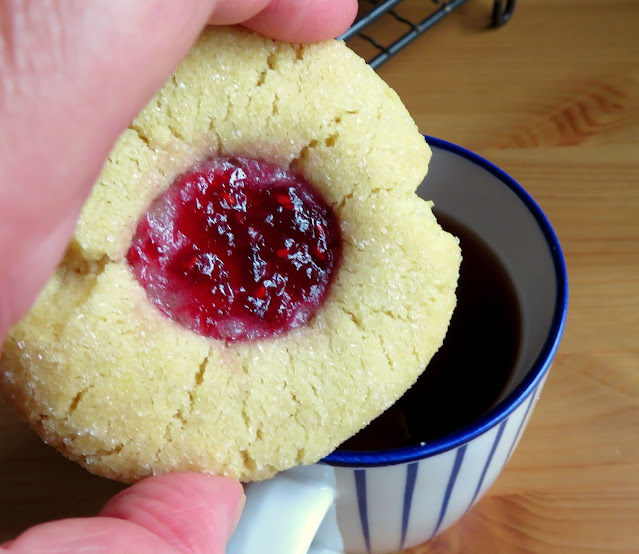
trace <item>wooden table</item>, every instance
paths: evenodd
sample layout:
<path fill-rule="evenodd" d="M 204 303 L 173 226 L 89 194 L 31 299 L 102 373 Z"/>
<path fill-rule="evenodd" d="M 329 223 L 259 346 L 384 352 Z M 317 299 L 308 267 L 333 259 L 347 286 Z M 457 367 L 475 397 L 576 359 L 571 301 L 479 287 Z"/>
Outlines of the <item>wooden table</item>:
<path fill-rule="evenodd" d="M 602 553 L 639 552 L 639 2 L 631 0 L 520 0 L 513 20 L 500 30 L 486 30 L 491 1 L 473 0 L 378 70 L 398 92 L 424 132 L 471 148 L 508 171 L 532 194 L 549 216 L 564 247 L 569 272 L 571 301 L 564 338 L 539 405 L 516 453 L 486 497 L 460 522 L 428 544 L 409 551 L 413 554 L 436 552 L 495 553 Z M 60 517 L 91 514 L 122 486 L 93 476 L 46 447 L 4 407 L 0 405 L 0 541 L 34 523 Z M 409 13 L 427 0 L 407 0 L 401 8 Z"/>

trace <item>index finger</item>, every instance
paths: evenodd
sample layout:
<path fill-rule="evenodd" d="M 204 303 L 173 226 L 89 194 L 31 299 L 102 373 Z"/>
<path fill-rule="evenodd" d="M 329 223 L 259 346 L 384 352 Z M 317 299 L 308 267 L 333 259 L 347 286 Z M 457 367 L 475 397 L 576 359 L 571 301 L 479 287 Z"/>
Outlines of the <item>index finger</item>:
<path fill-rule="evenodd" d="M 248 28 L 278 40 L 290 42 L 314 42 L 336 37 L 348 29 L 357 14 L 358 0 L 272 0 L 266 3 L 262 0 L 253 0 L 239 3 L 230 2 L 221 4 L 215 11 L 211 19 L 212 24 L 229 23 L 241 23 Z M 247 8 L 254 10 L 260 5 L 260 10 L 249 15 Z"/>

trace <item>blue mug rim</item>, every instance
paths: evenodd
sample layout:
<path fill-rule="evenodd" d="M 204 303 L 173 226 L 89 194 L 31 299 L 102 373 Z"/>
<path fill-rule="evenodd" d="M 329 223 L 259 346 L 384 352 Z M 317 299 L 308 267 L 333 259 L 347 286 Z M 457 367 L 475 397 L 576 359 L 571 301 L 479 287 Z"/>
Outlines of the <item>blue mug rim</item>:
<path fill-rule="evenodd" d="M 532 394 L 549 370 L 564 331 L 568 305 L 568 281 L 565 260 L 558 238 L 547 217 L 533 198 L 520 184 L 493 163 L 473 152 L 453 143 L 432 136 L 424 135 L 425 139 L 430 146 L 450 152 L 466 159 L 488 171 L 512 190 L 529 210 L 541 229 L 551 254 L 556 276 L 557 294 L 550 330 L 539 354 L 522 382 L 503 400 L 476 421 L 445 436 L 422 445 L 377 451 L 345 451 L 335 450 L 321 461 L 334 466 L 359 467 L 383 466 L 411 462 L 438 454 L 458 447 L 469 442 L 497 425 L 506 418 Z"/>

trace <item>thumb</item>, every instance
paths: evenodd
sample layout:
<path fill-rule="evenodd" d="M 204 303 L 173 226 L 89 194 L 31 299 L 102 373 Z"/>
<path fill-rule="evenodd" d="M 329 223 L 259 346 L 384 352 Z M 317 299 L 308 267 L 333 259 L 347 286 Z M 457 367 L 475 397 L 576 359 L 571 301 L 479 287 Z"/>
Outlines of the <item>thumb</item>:
<path fill-rule="evenodd" d="M 242 486 L 237 482 L 222 477 L 193 473 L 159 475 L 142 481 L 118 494 L 107 503 L 98 516 L 122 519 L 136 524 L 150 531 L 182 552 L 223 552 L 239 518 L 244 502 Z"/>
<path fill-rule="evenodd" d="M 222 554 L 239 517 L 244 501 L 244 495 L 240 484 L 225 478 L 193 473 L 164 475 L 148 478 L 119 493 L 104 506 L 97 518 L 70 519 L 40 525 L 30 529 L 11 542 L 0 548 L 0 552 L 21 553 L 62 553 L 99 552 L 105 554 L 114 554 L 124 552 L 135 552 L 141 554 L 209 553 Z"/>

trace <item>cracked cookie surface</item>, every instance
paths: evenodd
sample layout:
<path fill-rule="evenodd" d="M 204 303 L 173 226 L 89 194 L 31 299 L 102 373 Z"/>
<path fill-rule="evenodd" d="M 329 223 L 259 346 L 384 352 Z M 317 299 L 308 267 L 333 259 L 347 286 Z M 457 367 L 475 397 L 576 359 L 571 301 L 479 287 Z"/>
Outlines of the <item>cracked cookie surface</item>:
<path fill-rule="evenodd" d="M 129 482 L 154 473 L 182 470 L 208 471 L 247 481 L 265 478 L 296 464 L 316 462 L 392 404 L 417 378 L 443 340 L 454 307 L 460 255 L 456 239 L 439 228 L 429 205 L 414 194 L 426 172 L 431 153 L 396 94 L 360 59 L 338 41 L 301 45 L 282 44 L 239 29 L 206 30 L 182 64 L 118 140 L 85 206 L 65 258 L 24 320 L 13 328 L 1 351 L 0 380 L 5 397 L 46 441 L 96 474 Z M 242 156 L 264 160 L 301 173 L 339 217 L 342 240 L 342 260 L 325 302 L 307 324 L 275 338 L 230 344 L 196 334 L 166 318 L 150 301 L 125 260 L 138 221 L 152 202 L 185 170 L 213 156 Z"/>

